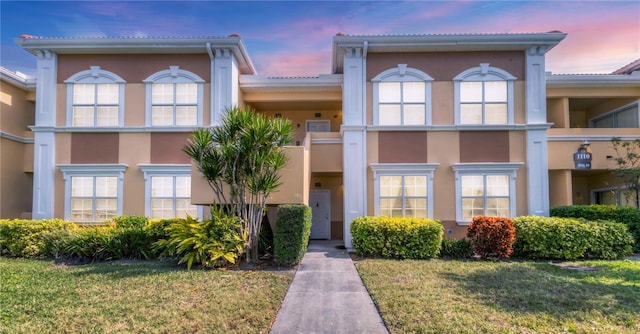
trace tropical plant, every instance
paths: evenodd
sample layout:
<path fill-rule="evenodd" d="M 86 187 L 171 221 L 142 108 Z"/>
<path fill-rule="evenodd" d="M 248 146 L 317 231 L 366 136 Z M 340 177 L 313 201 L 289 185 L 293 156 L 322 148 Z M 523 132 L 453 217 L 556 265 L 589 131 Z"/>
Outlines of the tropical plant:
<path fill-rule="evenodd" d="M 170 255 L 180 257 L 178 264 L 186 263 L 188 270 L 195 264 L 200 264 L 206 267 L 218 267 L 228 263 L 235 264 L 243 248 L 244 243 L 238 232 L 238 222 L 236 218 L 214 213 L 211 220 L 199 222 L 188 215 L 186 219 L 179 219 L 166 228 L 169 235 L 168 239 L 162 239 L 155 243 L 156 250 L 164 250 Z"/>
<path fill-rule="evenodd" d="M 634 203 L 636 207 L 640 207 L 640 139 L 636 139 L 631 141 L 624 141 L 619 138 L 613 138 L 612 140 L 613 147 L 616 153 L 615 161 L 617 166 L 613 168 L 614 174 L 623 181 L 629 191 L 629 202 Z"/>
<path fill-rule="evenodd" d="M 227 110 L 221 121 L 221 125 L 217 127 L 197 129 L 192 135 L 184 151 L 194 162 L 197 169 L 201 172 L 213 191 L 215 197 L 212 206 L 224 209 L 226 214 L 236 216 L 240 221 L 240 234 L 246 242 L 245 247 L 247 262 L 258 260 L 259 235 L 265 211 L 267 196 L 281 185 L 279 171 L 286 165 L 286 156 L 282 147 L 292 142 L 293 126 L 289 120 L 278 118 L 268 118 L 247 108 L 243 109 L 236 107 Z"/>

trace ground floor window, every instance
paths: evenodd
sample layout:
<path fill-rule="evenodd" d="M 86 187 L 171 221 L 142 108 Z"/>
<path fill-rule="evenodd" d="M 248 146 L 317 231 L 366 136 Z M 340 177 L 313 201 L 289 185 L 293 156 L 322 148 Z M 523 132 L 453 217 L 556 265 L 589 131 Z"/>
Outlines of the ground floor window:
<path fill-rule="evenodd" d="M 71 221 L 105 221 L 117 215 L 117 177 L 109 177 L 75 176 L 71 178 Z"/>
<path fill-rule="evenodd" d="M 124 171 L 127 167 L 126 165 L 118 164 L 92 165 L 94 164 L 79 164 L 75 165 L 60 165 L 58 166 L 62 172 L 65 183 L 65 208 L 64 215 L 66 220 L 89 223 L 92 222 L 103 222 L 117 216 L 122 214 L 122 183 Z"/>
<path fill-rule="evenodd" d="M 462 196 L 461 194 L 462 220 L 470 220 L 475 216 L 481 215 L 494 216 L 510 217 L 510 206 L 509 175 L 462 175 L 461 180 Z"/>
<path fill-rule="evenodd" d="M 427 192 L 427 176 L 403 176 L 397 175 L 395 176 L 380 176 L 380 215 L 394 217 L 412 217 L 427 218 L 428 201 Z"/>
<path fill-rule="evenodd" d="M 201 207 L 191 204 L 191 184 L 190 165 L 186 164 L 142 164 L 138 167 L 143 171 L 145 180 L 145 215 L 151 218 L 184 218 L 188 215 L 192 217 L 202 217 L 202 211 Z"/>
<path fill-rule="evenodd" d="M 194 217 L 198 217 L 197 207 L 190 204 L 191 188 L 191 176 L 151 176 L 151 218 L 171 218 L 175 217 L 184 218 L 188 215 Z"/>
<path fill-rule="evenodd" d="M 424 218 L 433 217 L 433 173 L 439 164 L 397 164 L 389 163 L 387 164 L 372 164 L 371 167 L 374 172 L 374 187 L 375 205 L 374 210 L 376 215 L 395 217 L 413 217 Z"/>
<path fill-rule="evenodd" d="M 481 215 L 511 217 L 515 215 L 516 209 L 516 174 L 522 163 L 459 163 L 451 166 L 455 173 L 456 197 L 456 220 L 462 224 L 469 224 L 473 217 Z"/>

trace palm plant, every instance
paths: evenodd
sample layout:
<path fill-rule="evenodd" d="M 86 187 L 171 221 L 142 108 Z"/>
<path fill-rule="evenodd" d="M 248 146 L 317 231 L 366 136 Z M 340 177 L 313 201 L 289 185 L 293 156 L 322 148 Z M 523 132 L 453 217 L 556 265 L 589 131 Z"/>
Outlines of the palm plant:
<path fill-rule="evenodd" d="M 235 215 L 240 219 L 240 235 L 245 239 L 246 261 L 257 261 L 258 257 L 259 234 L 265 210 L 267 197 L 281 185 L 279 171 L 286 165 L 286 157 L 282 147 L 292 142 L 293 126 L 289 120 L 265 117 L 247 108 L 243 109 L 235 107 L 227 110 L 219 127 L 197 129 L 192 135 L 184 151 L 193 161 L 212 189 L 215 197 L 212 206 L 225 210 L 226 214 Z"/>

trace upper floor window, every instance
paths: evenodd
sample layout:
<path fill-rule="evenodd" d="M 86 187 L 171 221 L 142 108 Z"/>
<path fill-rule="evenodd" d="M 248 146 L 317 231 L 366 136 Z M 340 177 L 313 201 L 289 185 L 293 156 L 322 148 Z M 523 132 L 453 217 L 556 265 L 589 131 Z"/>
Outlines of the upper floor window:
<path fill-rule="evenodd" d="M 125 81 L 117 75 L 111 72 L 103 70 L 98 66 L 91 66 L 90 69 L 75 74 L 65 81 L 67 85 L 67 125 L 77 127 L 101 127 L 122 126 L 124 110 L 124 87 Z"/>
<path fill-rule="evenodd" d="M 204 80 L 195 74 L 191 72 L 181 69 L 177 66 L 171 66 L 168 70 L 161 71 L 154 74 L 144 80 L 146 87 L 146 122 L 147 126 L 173 127 L 190 126 L 202 126 L 203 96 Z"/>
<path fill-rule="evenodd" d="M 477 67 L 466 70 L 454 78 L 454 89 L 455 123 L 461 125 L 498 125 L 513 124 L 514 120 L 513 101 L 513 84 L 516 78 L 511 75 L 507 72 L 497 68 L 490 67 L 488 63 L 483 63 Z"/>
<path fill-rule="evenodd" d="M 406 64 L 399 64 L 397 68 L 392 68 L 381 73 L 372 79 L 373 85 L 373 100 L 374 124 L 386 126 L 421 125 L 431 125 L 431 86 L 433 78 L 421 71 L 412 68 L 408 68 Z"/>
<path fill-rule="evenodd" d="M 593 128 L 640 128 L 640 113 L 639 109 L 640 101 L 636 101 L 631 104 L 622 107 L 607 113 L 591 120 Z"/>

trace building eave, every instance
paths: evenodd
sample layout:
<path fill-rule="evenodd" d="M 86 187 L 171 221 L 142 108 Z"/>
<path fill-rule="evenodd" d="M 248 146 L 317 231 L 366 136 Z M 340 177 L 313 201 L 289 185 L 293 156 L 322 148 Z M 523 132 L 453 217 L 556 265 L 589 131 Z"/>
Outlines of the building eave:
<path fill-rule="evenodd" d="M 235 35 L 225 37 L 70 37 L 66 38 L 22 36 L 14 40 L 18 45 L 27 51 L 37 56 L 41 51 L 45 50 L 59 54 L 208 54 L 208 44 L 213 48 L 226 48 L 231 50 L 237 60 L 240 71 L 244 74 L 254 74 L 256 71 L 240 37 Z"/>
<path fill-rule="evenodd" d="M 257 75 L 242 75 L 239 79 L 239 85 L 242 90 L 246 92 L 280 92 L 284 91 L 297 92 L 314 92 L 312 91 L 322 92 L 333 91 L 338 92 L 342 92 L 342 87 L 343 75 L 321 75 L 317 77 L 269 77 Z"/>
<path fill-rule="evenodd" d="M 546 81 L 546 86 L 552 88 L 575 87 L 640 87 L 640 71 L 636 71 L 629 75 L 597 74 L 559 74 L 557 75 L 547 74 Z"/>
<path fill-rule="evenodd" d="M 0 66 L 0 80 L 1 80 L 15 86 L 27 91 L 35 91 L 36 87 L 36 81 L 35 79 L 10 70 Z"/>
<path fill-rule="evenodd" d="M 344 54 L 344 49 L 361 47 L 366 49 L 366 53 L 385 52 L 440 52 L 463 51 L 523 51 L 533 47 L 542 47 L 546 53 L 566 37 L 566 33 L 554 32 L 544 33 L 514 33 L 492 34 L 447 34 L 413 35 L 360 35 L 352 36 L 339 34 L 333 37 L 333 56 L 332 73 L 342 73 L 342 65 Z"/>

